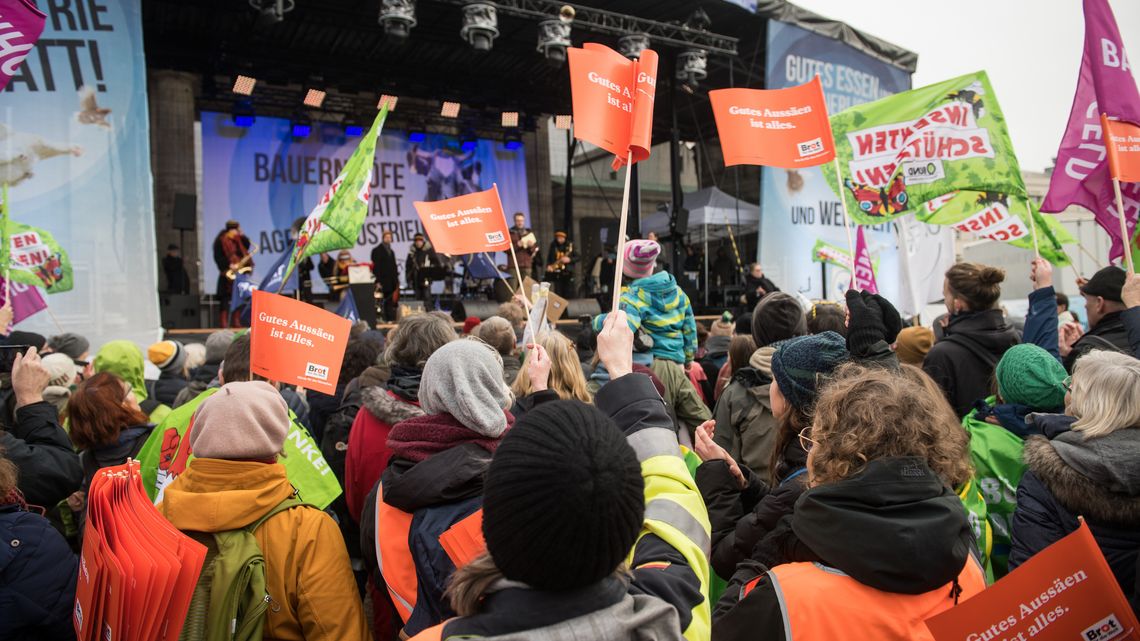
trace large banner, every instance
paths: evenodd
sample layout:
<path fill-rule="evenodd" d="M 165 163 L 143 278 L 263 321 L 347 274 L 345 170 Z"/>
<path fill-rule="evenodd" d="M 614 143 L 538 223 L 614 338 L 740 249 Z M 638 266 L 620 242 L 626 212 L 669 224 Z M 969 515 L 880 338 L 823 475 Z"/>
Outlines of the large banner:
<path fill-rule="evenodd" d="M 253 280 L 258 283 L 290 244 L 289 229 L 296 219 L 305 217 L 330 186 L 359 142 L 359 137 L 346 137 L 341 126 L 314 124 L 312 135 L 303 139 L 293 138 L 289 120 L 259 116 L 251 128 L 234 127 L 229 113 L 202 112 L 202 244 L 200 251 L 206 292 L 213 293 L 218 274 L 213 258 L 212 242 L 230 218 L 241 222 L 243 231 L 257 247 Z M 378 141 L 367 217 L 352 254 L 357 262 L 369 262 L 371 249 L 381 242 L 382 232 L 391 231 L 401 279 L 405 260 L 415 234 L 424 232 L 412 202 L 441 200 L 487 189 L 496 182 L 508 217 L 519 211 L 529 216 L 527 181 L 524 148 L 507 149 L 502 142 L 480 139 L 473 151 L 463 151 L 457 138 L 429 133 L 421 143 L 410 142 L 406 131 L 384 130 Z M 327 291 L 314 270 L 314 291 Z"/>
<path fill-rule="evenodd" d="M 33 225 L 46 231 L 71 258 L 74 286 L 70 291 L 44 296 L 59 325 L 44 311 L 19 324 L 19 329 L 51 335 L 70 330 L 87 336 L 94 347 L 112 339 L 129 339 L 144 346 L 158 339 L 160 332 L 145 66 L 139 0 L 55 0 L 38 4 L 47 16 L 43 35 L 0 95 L 0 180 L 7 183 L 12 201 L 10 215 L 14 222 Z"/>
<path fill-rule="evenodd" d="M 833 263 L 813 262 L 814 249 L 818 241 L 846 249 L 848 245 L 841 204 L 819 168 L 783 169 L 763 167 L 761 183 L 761 211 L 759 259 L 764 265 L 766 274 L 787 291 L 797 290 L 812 298 L 840 299 L 851 279 L 850 273 Z M 910 75 L 903 70 L 871 57 L 843 43 L 782 22 L 770 21 L 768 27 L 767 89 L 780 89 L 800 85 L 820 76 L 829 113 L 833 115 L 849 107 L 910 89 Z M 897 250 L 896 234 L 890 224 L 865 227 L 867 247 L 876 266 L 876 275 L 881 294 L 894 301 L 902 301 L 905 288 Z M 919 237 L 940 246 L 939 238 L 924 234 Z M 823 289 L 825 272 L 827 291 Z"/>

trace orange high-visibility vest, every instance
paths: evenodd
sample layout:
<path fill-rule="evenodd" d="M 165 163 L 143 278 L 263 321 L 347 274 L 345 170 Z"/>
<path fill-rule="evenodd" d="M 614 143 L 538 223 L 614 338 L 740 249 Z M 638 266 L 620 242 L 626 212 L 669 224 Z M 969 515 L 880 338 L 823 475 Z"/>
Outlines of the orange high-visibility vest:
<path fill-rule="evenodd" d="M 782 564 L 767 572 L 778 598 L 784 621 L 784 637 L 789 641 L 864 641 L 871 638 L 880 641 L 935 641 L 923 621 L 954 606 L 957 600 L 952 593 L 953 582 L 926 593 L 915 595 L 885 592 L 862 584 L 840 571 L 815 563 L 801 563 Z M 986 588 L 984 573 L 972 556 L 958 576 L 960 591 L 957 602 L 963 601 Z M 745 594 L 756 586 L 754 581 L 745 587 Z"/>

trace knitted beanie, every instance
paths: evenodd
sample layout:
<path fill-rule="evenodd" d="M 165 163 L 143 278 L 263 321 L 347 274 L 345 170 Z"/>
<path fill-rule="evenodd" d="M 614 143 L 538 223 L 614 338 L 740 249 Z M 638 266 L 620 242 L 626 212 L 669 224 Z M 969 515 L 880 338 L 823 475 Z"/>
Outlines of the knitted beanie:
<path fill-rule="evenodd" d="M 483 532 L 489 553 L 506 578 L 543 590 L 566 590 L 589 586 L 612 574 L 628 555 L 641 528 L 644 516 L 644 485 L 637 457 L 621 432 L 607 416 L 594 407 L 575 400 L 546 402 L 523 416 L 499 445 L 488 471 L 483 494 Z"/>
<path fill-rule="evenodd" d="M 934 333 L 932 329 L 922 326 L 909 326 L 902 329 L 897 335 L 895 345 L 895 352 L 900 362 L 917 366 L 921 366 L 927 354 L 932 348 L 934 341 Z"/>
<path fill-rule="evenodd" d="M 271 458 L 281 452 L 290 424 L 288 408 L 280 393 L 268 383 L 263 381 L 229 382 L 201 403 L 194 415 L 190 439 L 191 449 L 195 456 L 230 460 Z"/>
<path fill-rule="evenodd" d="M 148 349 L 147 353 L 148 359 L 162 371 L 177 371 L 181 370 L 186 360 L 186 355 L 184 347 L 180 341 L 167 340 L 152 344 Z"/>
<path fill-rule="evenodd" d="M 715 321 L 711 324 L 709 335 L 713 337 L 718 336 L 732 337 L 735 328 L 732 313 L 725 311 L 720 318 Z"/>
<path fill-rule="evenodd" d="M 654 266 L 661 250 L 660 246 L 656 241 L 639 239 L 628 241 L 625 245 L 624 253 L 623 274 L 632 279 L 644 278 L 652 275 Z"/>
<path fill-rule="evenodd" d="M 1012 347 L 1005 352 L 995 369 L 995 374 L 1001 399 L 1007 403 L 1024 405 L 1038 411 L 1051 411 L 1064 406 L 1064 399 L 1066 392 L 1062 384 L 1068 374 L 1059 361 L 1042 348 L 1033 344 L 1020 344 Z"/>
<path fill-rule="evenodd" d="M 472 334 L 472 331 L 481 324 L 481 320 L 475 316 L 468 316 L 463 323 L 463 335 L 468 335 Z"/>
<path fill-rule="evenodd" d="M 73 360 L 78 360 L 88 353 L 90 346 L 89 341 L 84 337 L 74 333 L 63 333 L 50 338 L 47 345 L 55 352 L 65 354 Z"/>
<path fill-rule="evenodd" d="M 64 353 L 52 353 L 42 358 L 42 363 L 45 368 L 49 372 L 50 378 L 48 382 L 48 386 L 66 387 L 70 386 L 77 374 L 77 369 L 71 357 Z"/>
<path fill-rule="evenodd" d="M 502 357 L 491 346 L 479 340 L 457 340 L 440 347 L 428 358 L 423 369 L 418 396 L 423 410 L 428 414 L 449 414 L 470 430 L 490 438 L 499 438 L 508 427 L 504 410 L 510 403 L 510 393 L 503 379 Z"/>
<path fill-rule="evenodd" d="M 228 349 L 235 339 L 235 333 L 229 330 L 220 330 L 212 333 L 208 336 L 205 342 L 206 350 L 206 363 L 217 364 L 222 362 Z"/>
<path fill-rule="evenodd" d="M 845 338 L 832 331 L 819 334 L 794 338 L 780 343 L 773 354 L 771 364 L 772 373 L 780 391 L 793 407 L 805 411 L 812 407 L 819 391 L 821 378 L 828 375 L 849 358 Z"/>
<path fill-rule="evenodd" d="M 753 310 L 751 332 L 757 347 L 762 347 L 780 341 L 807 334 L 806 319 L 803 308 L 797 299 L 785 292 L 773 292 L 762 299 Z"/>

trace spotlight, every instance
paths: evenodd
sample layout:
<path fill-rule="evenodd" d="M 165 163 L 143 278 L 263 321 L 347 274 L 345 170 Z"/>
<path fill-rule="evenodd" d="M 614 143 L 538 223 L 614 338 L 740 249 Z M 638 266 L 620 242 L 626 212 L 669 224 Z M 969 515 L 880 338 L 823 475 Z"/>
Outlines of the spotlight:
<path fill-rule="evenodd" d="M 408 134 L 408 138 L 409 142 L 416 143 L 422 143 L 426 141 L 426 134 L 423 130 L 417 129 L 411 129 Z"/>
<path fill-rule="evenodd" d="M 645 34 L 630 34 L 620 38 L 618 42 L 618 49 L 621 54 L 626 57 L 635 60 L 640 58 L 641 52 L 650 47 L 649 37 Z"/>
<path fill-rule="evenodd" d="M 242 75 L 237 75 L 232 90 L 232 92 L 236 94 L 248 96 L 252 94 L 257 81 L 255 78 Z"/>
<path fill-rule="evenodd" d="M 519 112 L 509 112 L 503 111 L 501 117 L 501 126 L 505 128 L 513 128 L 518 127 L 519 119 Z"/>
<path fill-rule="evenodd" d="M 555 115 L 555 125 L 557 129 L 564 130 L 568 130 L 571 128 L 572 120 L 572 115 Z"/>
<path fill-rule="evenodd" d="M 701 81 L 707 78 L 707 52 L 702 49 L 687 49 L 677 54 L 677 65 L 676 78 L 691 87 L 695 87 Z"/>
<path fill-rule="evenodd" d="M 460 110 L 460 103 L 445 101 L 442 104 L 440 115 L 444 117 L 451 118 L 457 118 Z"/>
<path fill-rule="evenodd" d="M 259 11 L 259 16 L 258 21 L 267 24 L 275 24 L 284 20 L 285 14 L 292 11 L 295 7 L 295 0 L 248 0 L 249 5 L 253 8 Z"/>
<path fill-rule="evenodd" d="M 504 141 L 504 149 L 511 151 L 517 151 L 523 147 L 520 135 L 513 132 L 506 135 Z"/>
<path fill-rule="evenodd" d="M 303 104 L 307 106 L 320 109 L 326 97 L 326 92 L 318 89 L 309 88 L 303 100 Z"/>
<path fill-rule="evenodd" d="M 463 7 L 464 14 L 463 23 L 460 33 L 461 37 L 477 51 L 491 51 L 494 39 L 500 34 L 497 25 L 497 13 L 494 4 L 479 2 L 471 2 Z"/>
<path fill-rule="evenodd" d="M 291 121 L 291 135 L 295 138 L 306 138 L 311 134 L 312 128 L 312 121 L 303 115 L 296 115 Z"/>
<path fill-rule="evenodd" d="M 473 132 L 467 132 L 462 137 L 460 143 L 460 147 L 463 152 L 471 152 L 475 151 L 478 145 L 478 142 Z"/>
<path fill-rule="evenodd" d="M 250 101 L 246 100 L 235 101 L 231 113 L 232 122 L 235 126 L 245 128 L 251 127 L 255 121 L 255 115 Z"/>
<path fill-rule="evenodd" d="M 355 119 L 347 119 L 344 124 L 345 135 L 348 137 L 357 137 L 363 135 L 363 126 L 358 123 Z"/>
<path fill-rule="evenodd" d="M 380 98 L 377 104 L 377 109 L 382 108 L 385 103 L 387 103 L 389 112 L 395 111 L 398 100 L 398 97 L 393 95 L 383 94 Z"/>
<path fill-rule="evenodd" d="M 408 37 L 410 31 L 417 23 L 415 16 L 416 0 L 381 0 L 381 6 L 378 21 L 383 27 L 386 35 L 395 40 L 402 40 Z"/>
<path fill-rule="evenodd" d="M 567 58 L 566 50 L 571 44 L 570 36 L 571 30 L 571 22 L 573 18 L 573 8 L 564 5 L 563 10 L 569 8 L 571 18 L 567 20 L 562 18 L 542 21 L 538 23 L 538 33 L 537 50 L 544 55 L 547 60 L 556 65 L 562 64 Z"/>

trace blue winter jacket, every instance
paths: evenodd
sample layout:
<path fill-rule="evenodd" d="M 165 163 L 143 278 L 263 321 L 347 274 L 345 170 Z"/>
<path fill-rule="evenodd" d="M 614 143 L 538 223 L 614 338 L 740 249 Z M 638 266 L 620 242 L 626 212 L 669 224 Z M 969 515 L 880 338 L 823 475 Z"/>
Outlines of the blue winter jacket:
<path fill-rule="evenodd" d="M 77 559 L 61 535 L 40 515 L 25 511 L 14 504 L 0 505 L 0 639 L 7 641 L 38 641 L 73 640 L 75 636 L 71 620 L 77 573 Z"/>

